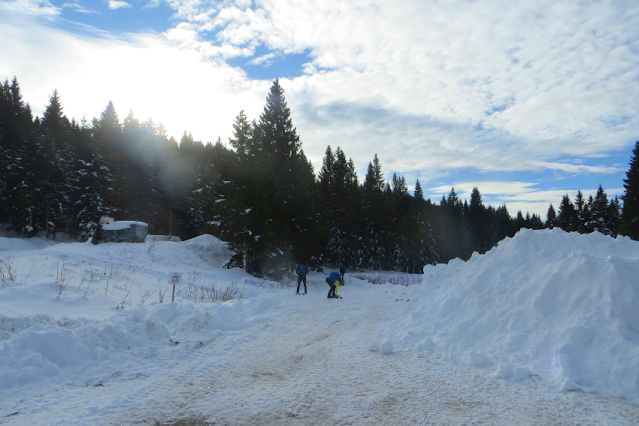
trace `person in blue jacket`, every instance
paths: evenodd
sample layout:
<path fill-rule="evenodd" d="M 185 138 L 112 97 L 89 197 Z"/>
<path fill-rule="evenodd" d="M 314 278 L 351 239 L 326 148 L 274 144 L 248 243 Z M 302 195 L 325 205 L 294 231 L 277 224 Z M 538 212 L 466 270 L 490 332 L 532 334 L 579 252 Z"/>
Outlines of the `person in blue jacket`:
<path fill-rule="evenodd" d="M 341 278 L 340 285 L 343 286 L 345 285 L 345 281 L 344 276 L 346 272 L 346 268 L 344 267 L 340 267 L 339 273 Z"/>
<path fill-rule="evenodd" d="M 297 292 L 296 294 L 299 295 L 301 281 L 302 282 L 304 283 L 304 295 L 308 294 L 307 293 L 307 282 L 306 275 L 308 271 L 305 265 L 300 263 L 297 267 L 295 272 L 298 275 Z"/>
<path fill-rule="evenodd" d="M 330 288 L 327 298 L 341 298 L 338 294 L 339 286 L 342 280 L 341 275 L 337 272 L 331 272 L 329 276 L 325 279 Z"/>

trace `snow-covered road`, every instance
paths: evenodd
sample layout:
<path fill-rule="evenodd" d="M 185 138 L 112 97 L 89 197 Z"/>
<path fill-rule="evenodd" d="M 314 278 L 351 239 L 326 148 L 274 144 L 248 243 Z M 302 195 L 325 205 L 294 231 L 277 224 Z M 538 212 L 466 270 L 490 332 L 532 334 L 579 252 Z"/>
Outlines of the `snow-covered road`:
<path fill-rule="evenodd" d="M 135 402 L 124 416 L 111 424 L 141 424 L 189 418 L 200 418 L 217 425 L 552 425 L 639 425 L 639 406 L 618 398 L 608 398 L 581 392 L 543 392 L 531 379 L 529 383 L 512 383 L 496 378 L 487 371 L 453 365 L 432 355 L 419 358 L 412 352 L 398 348 L 391 354 L 369 351 L 366 346 L 375 339 L 378 327 L 390 321 L 404 308 L 400 293 L 390 295 L 384 304 L 378 297 L 367 297 L 366 289 L 342 288 L 345 300 L 328 300 L 318 306 L 315 300 L 326 291 L 319 283 L 312 283 L 310 296 L 297 298 L 299 306 L 269 321 L 207 344 L 187 359 L 177 357 L 168 377 L 146 380 L 143 400 Z"/>

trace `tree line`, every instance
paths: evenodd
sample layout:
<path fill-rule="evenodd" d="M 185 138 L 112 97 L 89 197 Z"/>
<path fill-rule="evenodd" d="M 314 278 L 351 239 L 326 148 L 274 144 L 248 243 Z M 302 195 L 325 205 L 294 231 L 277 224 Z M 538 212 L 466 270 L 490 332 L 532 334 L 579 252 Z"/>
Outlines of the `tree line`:
<path fill-rule="evenodd" d="M 574 203 L 565 195 L 557 213 L 551 205 L 545 222 L 536 214 L 511 216 L 504 205 L 495 208 L 484 205 L 478 188 L 474 188 L 468 201 L 459 199 L 454 188 L 436 204 L 425 198 L 418 179 L 411 195 L 404 177 L 395 174 L 386 180 L 377 154 L 371 159 L 363 182 L 356 176 L 354 163 L 339 147 L 326 149 L 321 169 L 317 174 L 304 153 L 279 81 L 274 81 L 259 119 L 250 122 L 242 110 L 233 124 L 233 135 L 227 146 L 220 141 L 203 144 L 184 131 L 179 143 L 161 125 L 149 120 L 142 122 L 131 112 L 121 121 L 111 101 L 97 119 L 76 121 L 65 116 L 57 90 L 51 96 L 43 116 L 34 118 L 28 104 L 23 100 L 17 78 L 0 85 L 0 224 L 27 237 L 43 234 L 50 237 L 62 232 L 74 239 L 85 240 L 93 234 L 100 215 L 149 223 L 151 233 L 177 235 L 184 239 L 210 232 L 229 243 L 236 254 L 229 266 L 239 266 L 254 274 L 275 277 L 286 272 L 294 262 L 389 270 L 419 273 L 425 264 L 434 264 L 458 257 L 465 260 L 475 252 L 484 253 L 506 237 L 511 237 L 522 228 L 559 227 L 567 231 L 594 232 L 617 236 L 621 222 L 637 221 L 637 213 L 626 215 L 616 197 L 609 202 L 602 188 L 586 201 L 580 191 Z M 629 172 L 628 185 L 636 191 L 638 178 Z"/>

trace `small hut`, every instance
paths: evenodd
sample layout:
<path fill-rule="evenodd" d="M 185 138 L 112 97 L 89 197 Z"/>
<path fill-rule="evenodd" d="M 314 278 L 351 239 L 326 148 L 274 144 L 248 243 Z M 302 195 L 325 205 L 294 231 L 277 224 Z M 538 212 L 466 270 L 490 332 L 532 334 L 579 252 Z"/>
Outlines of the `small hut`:
<path fill-rule="evenodd" d="M 144 242 L 148 233 L 148 224 L 136 221 L 115 221 L 111 218 L 107 217 L 102 217 L 100 220 L 100 224 L 96 230 L 96 234 L 93 240 L 94 244 L 105 242 Z"/>

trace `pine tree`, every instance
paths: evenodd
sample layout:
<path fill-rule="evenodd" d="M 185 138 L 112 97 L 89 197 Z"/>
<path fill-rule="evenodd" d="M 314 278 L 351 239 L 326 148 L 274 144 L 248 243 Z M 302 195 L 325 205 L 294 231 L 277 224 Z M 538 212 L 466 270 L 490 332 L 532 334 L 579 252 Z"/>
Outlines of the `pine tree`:
<path fill-rule="evenodd" d="M 586 229 L 590 232 L 597 231 L 605 235 L 609 235 L 616 236 L 617 230 L 617 219 L 614 213 L 614 205 L 612 208 L 608 202 L 606 193 L 600 185 L 594 198 L 589 204 L 590 209 L 589 221 L 586 225 Z"/>
<path fill-rule="evenodd" d="M 195 141 L 191 133 L 184 131 L 180 141 L 177 154 L 171 159 L 170 166 L 164 178 L 170 183 L 170 190 L 168 196 L 176 225 L 173 227 L 173 220 L 169 224 L 169 232 L 173 235 L 178 235 L 183 239 L 189 239 L 199 235 L 200 217 L 197 213 L 196 203 L 193 196 L 195 187 L 202 164 L 204 153 L 204 145 L 200 141 Z"/>
<path fill-rule="evenodd" d="M 101 156 L 102 167 L 106 174 L 113 178 L 104 189 L 102 196 L 104 203 L 104 213 L 111 215 L 116 215 L 116 212 L 121 209 L 125 202 L 127 195 L 126 193 L 117 191 L 116 183 L 120 185 L 122 179 L 120 173 L 125 169 L 124 160 L 124 150 L 122 144 L 122 127 L 112 102 L 110 101 L 106 108 L 102 112 L 100 118 L 93 120 L 93 133 L 96 150 Z"/>
<path fill-rule="evenodd" d="M 424 201 L 423 192 L 419 180 L 417 180 L 415 186 L 414 194 L 412 204 L 413 211 L 410 215 L 415 221 L 418 228 L 416 236 L 416 248 L 411 250 L 410 269 L 410 273 L 423 273 L 423 266 L 440 262 L 439 248 L 437 246 L 435 236 L 436 217 L 433 206 L 430 199 Z"/>
<path fill-rule="evenodd" d="M 464 205 L 459 199 L 453 187 L 447 197 L 443 196 L 440 204 L 439 217 L 440 228 L 437 234 L 437 244 L 441 251 L 441 260 L 445 262 L 455 258 L 468 259 L 473 251 L 469 251 L 467 228 Z"/>
<path fill-rule="evenodd" d="M 74 151 L 77 157 L 73 169 L 75 176 L 73 180 L 76 184 L 75 191 L 72 196 L 72 202 L 70 208 L 70 220 L 69 227 L 70 237 L 85 241 L 94 234 L 101 216 L 106 214 L 104 199 L 104 195 L 114 179 L 109 170 L 105 165 L 92 137 L 92 130 L 84 119 L 75 133 L 76 147 Z"/>
<path fill-rule="evenodd" d="M 24 103 L 17 78 L 14 78 L 10 84 L 7 80 L 0 87 L 0 223 L 7 225 L 10 230 L 27 233 L 32 230 L 25 219 L 29 216 L 28 208 L 33 204 L 25 201 L 34 192 L 26 186 L 25 178 L 27 173 L 26 165 L 30 158 L 27 151 L 29 145 L 33 138 L 33 119 L 29 105 Z"/>
<path fill-rule="evenodd" d="M 502 205 L 495 210 L 494 215 L 492 221 L 493 225 L 493 237 L 491 243 L 492 247 L 500 241 L 507 237 L 514 237 L 515 231 L 512 220 L 507 209 L 506 205 Z"/>
<path fill-rule="evenodd" d="M 253 142 L 252 137 L 253 129 L 246 116 L 243 109 L 238 115 L 234 124 L 233 125 L 233 135 L 235 136 L 228 141 L 231 145 L 240 156 L 246 157 L 252 149 Z"/>
<path fill-rule="evenodd" d="M 552 229 L 556 226 L 557 216 L 556 218 L 556 213 L 554 208 L 551 203 L 550 205 L 547 214 L 547 219 L 545 224 L 546 228 Z"/>
<path fill-rule="evenodd" d="M 47 237 L 51 236 L 55 237 L 56 231 L 63 231 L 66 227 L 69 220 L 69 203 L 75 187 L 73 182 L 74 174 L 71 167 L 71 163 L 76 154 L 71 151 L 72 128 L 69 120 L 64 116 L 60 100 L 56 90 L 50 98 L 41 123 L 38 144 L 39 148 L 37 152 L 42 158 L 38 159 L 40 166 L 36 167 L 37 173 L 37 189 L 42 200 L 34 207 L 33 215 L 38 217 L 39 228 L 43 228 L 46 232 Z"/>
<path fill-rule="evenodd" d="M 625 194 L 621 197 L 623 201 L 623 206 L 620 223 L 620 233 L 635 240 L 639 240 L 639 141 L 637 141 L 633 150 L 632 156 L 630 160 L 630 166 L 626 174 L 624 181 Z"/>
<path fill-rule="evenodd" d="M 252 156 L 256 154 L 254 137 L 255 131 L 253 126 L 249 122 L 242 110 L 233 125 L 233 137 L 228 140 L 230 144 L 236 150 L 229 153 L 225 150 L 212 161 L 218 166 L 221 179 L 217 186 L 218 197 L 214 209 L 216 213 L 215 218 L 221 239 L 228 241 L 236 254 L 232 261 L 232 265 L 241 267 L 250 271 L 255 267 L 255 241 L 253 235 L 261 226 L 254 213 L 260 209 L 256 204 L 257 200 L 254 188 L 260 184 L 259 180 L 264 172 L 256 170 L 258 166 Z"/>
<path fill-rule="evenodd" d="M 312 166 L 301 149 L 300 139 L 292 123 L 291 115 L 284 96 L 284 92 L 277 79 L 271 87 L 264 109 L 256 126 L 253 136 L 253 146 L 248 149 L 251 158 L 251 167 L 255 177 L 254 194 L 254 205 L 249 214 L 248 221 L 251 225 L 251 237 L 248 249 L 250 258 L 246 265 L 250 272 L 276 277 L 285 273 L 296 258 L 309 259 L 317 253 L 319 245 L 314 201 L 315 197 L 315 176 Z"/>
<path fill-rule="evenodd" d="M 492 247 L 489 232 L 490 231 L 489 218 L 486 209 L 483 204 L 481 195 L 478 188 L 474 187 L 471 194 L 468 217 L 469 223 L 471 243 L 470 247 L 473 252 L 475 251 L 482 254 L 489 250 Z"/>
<path fill-rule="evenodd" d="M 621 215 L 621 208 L 619 199 L 616 195 L 610 202 L 608 208 L 608 212 L 607 216 L 610 224 L 610 236 L 614 238 L 618 236 L 619 232 Z"/>
<path fill-rule="evenodd" d="M 418 202 L 423 201 L 424 201 L 423 191 L 420 183 L 418 178 L 416 181 L 414 192 L 414 197 Z"/>
<path fill-rule="evenodd" d="M 570 200 L 569 196 L 565 195 L 562 199 L 556 221 L 556 225 L 562 229 L 567 232 L 572 232 L 577 230 L 576 224 L 577 220 L 577 217 L 574 206 Z"/>
<path fill-rule="evenodd" d="M 364 188 L 367 193 L 383 192 L 385 185 L 385 181 L 382 174 L 381 169 L 381 164 L 377 155 L 375 154 L 372 162 L 369 163 L 367 172 L 364 183 Z"/>
<path fill-rule="evenodd" d="M 578 190 L 573 206 L 574 206 L 575 213 L 573 217 L 574 222 L 573 225 L 573 230 L 582 233 L 587 232 L 587 224 L 589 221 L 589 206 L 584 199 L 582 192 Z"/>
<path fill-rule="evenodd" d="M 369 165 L 362 188 L 362 213 L 359 219 L 359 227 L 363 230 L 360 242 L 361 256 L 360 267 L 376 269 L 383 269 L 385 264 L 392 263 L 392 253 L 394 249 L 391 236 L 390 223 L 392 219 L 391 201 L 392 191 L 383 178 L 382 166 L 376 153 L 373 160 Z"/>

